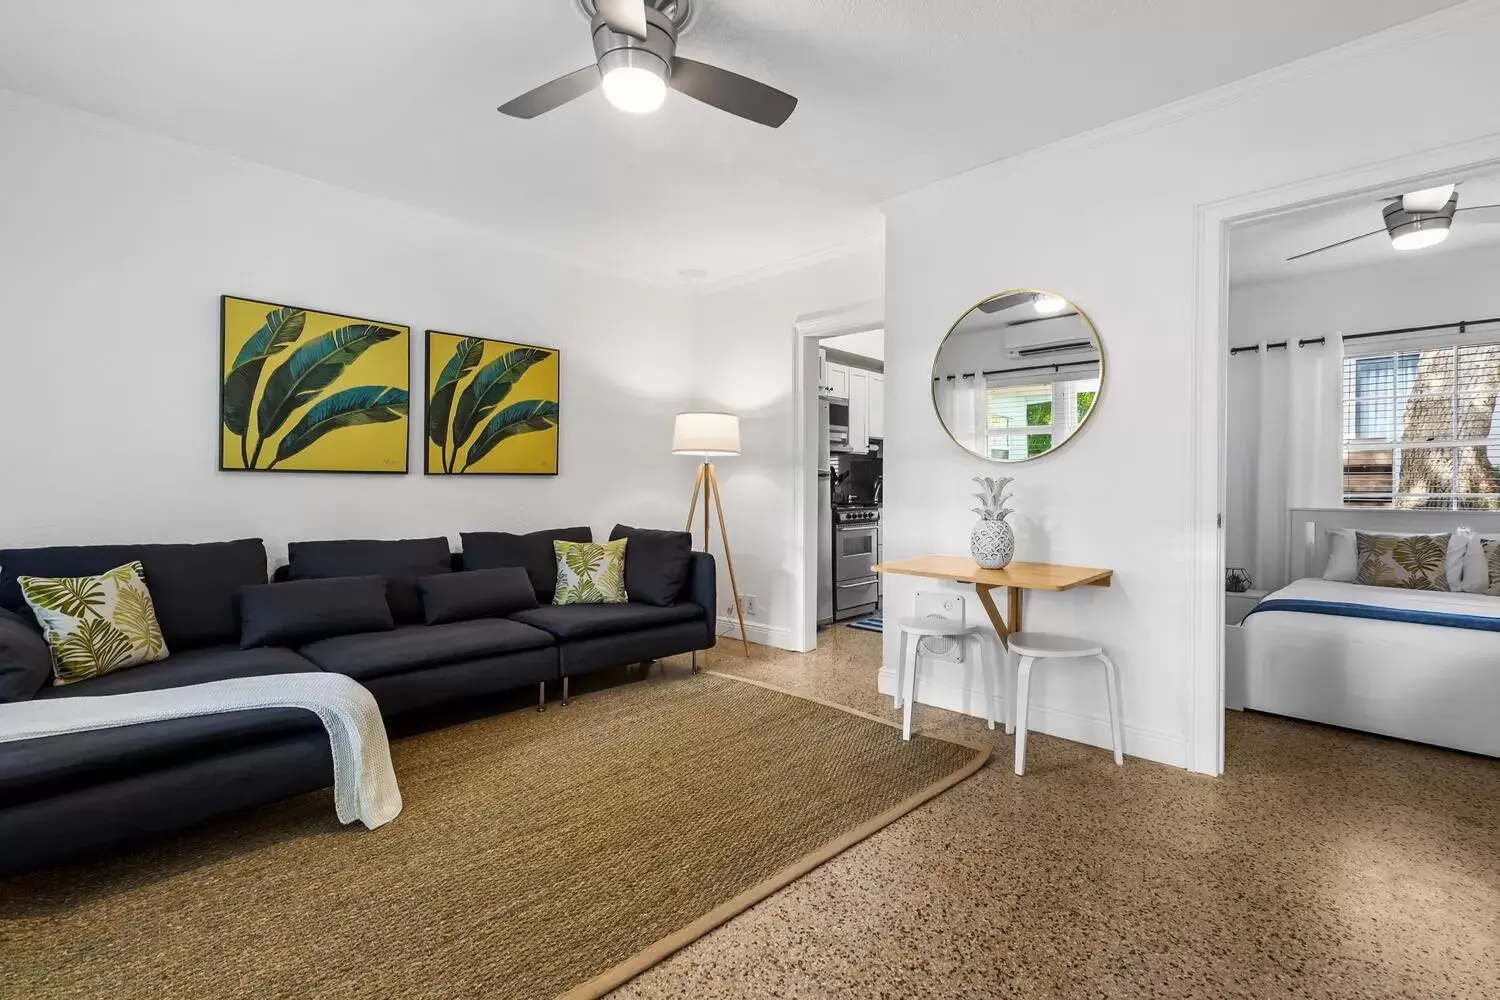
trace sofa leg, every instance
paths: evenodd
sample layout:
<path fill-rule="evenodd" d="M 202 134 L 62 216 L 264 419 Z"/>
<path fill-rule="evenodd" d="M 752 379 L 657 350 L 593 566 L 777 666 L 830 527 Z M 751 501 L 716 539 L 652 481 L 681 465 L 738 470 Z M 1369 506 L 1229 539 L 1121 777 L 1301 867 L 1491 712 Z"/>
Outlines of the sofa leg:
<path fill-rule="evenodd" d="M 694 675 L 700 672 L 699 657 L 699 651 L 693 650 L 691 656 L 692 664 L 691 671 Z"/>
<path fill-rule="evenodd" d="M 562 693 L 561 706 L 566 708 L 569 704 L 569 677 L 565 676 L 562 679 Z"/>
<path fill-rule="evenodd" d="M 537 712 L 545 712 L 546 692 L 546 685 L 545 681 L 539 681 L 539 696 Z"/>

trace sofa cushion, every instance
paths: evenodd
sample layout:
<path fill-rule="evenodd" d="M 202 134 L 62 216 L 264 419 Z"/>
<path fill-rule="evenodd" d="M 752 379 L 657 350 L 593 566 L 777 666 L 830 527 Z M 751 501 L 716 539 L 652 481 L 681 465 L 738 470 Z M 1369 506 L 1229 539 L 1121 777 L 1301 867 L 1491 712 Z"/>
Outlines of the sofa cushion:
<path fill-rule="evenodd" d="M 586 526 L 543 530 L 522 535 L 500 532 L 478 532 L 460 533 L 464 569 L 488 569 L 509 566 L 520 566 L 526 568 L 538 600 L 549 604 L 553 599 L 557 580 L 554 541 L 592 542 L 592 530 Z"/>
<path fill-rule="evenodd" d="M 64 686 L 49 685 L 37 693 L 38 698 L 109 695 L 170 688 L 227 679 L 318 671 L 317 666 L 289 649 L 271 647 L 245 650 L 231 645 L 196 649 L 174 654 L 168 659 Z"/>
<path fill-rule="evenodd" d="M 314 713 L 298 708 L 269 708 L 191 717 L 37 738 L 6 744 L 6 752 L 0 755 L 0 805 L 10 805 L 47 796 L 55 796 L 153 770 L 171 768 L 212 757 L 217 754 L 306 733 L 320 734 L 327 745 L 321 722 Z M 124 676 L 151 668 L 144 667 L 100 679 Z M 104 814 L 98 820 L 112 825 L 115 814 Z M 90 681 L 58 690 L 86 687 Z"/>
<path fill-rule="evenodd" d="M 624 604 L 550 605 L 514 614 L 511 619 L 543 630 L 559 639 L 567 640 L 626 632 L 704 617 L 704 610 L 697 605 L 685 602 L 663 607 L 631 602 Z"/>
<path fill-rule="evenodd" d="M 30 700 L 52 678 L 51 657 L 47 643 L 35 627 L 34 622 L 6 609 L 0 608 L 0 703 Z"/>
<path fill-rule="evenodd" d="M 0 550 L 0 606 L 32 619 L 17 582 L 17 576 L 68 577 L 95 575 L 132 561 L 141 561 L 165 642 L 175 654 L 187 649 L 235 642 L 239 634 L 237 604 L 240 587 L 267 583 L 267 558 L 261 539 L 209 543 L 76 546 Z"/>
<path fill-rule="evenodd" d="M 299 580 L 243 588 L 242 597 L 243 626 L 239 645 L 246 649 L 261 646 L 294 646 L 329 637 L 389 630 L 393 627 L 392 614 L 386 600 L 387 582 L 381 575 L 322 579 Z"/>
<path fill-rule="evenodd" d="M 18 581 L 51 651 L 56 684 L 74 683 L 137 665 L 166 659 L 169 653 L 162 636 L 141 562 L 133 561 L 105 573 L 83 577 L 55 578 L 21 576 Z"/>
<path fill-rule="evenodd" d="M 603 543 L 555 541 L 556 563 L 556 589 L 552 603 L 560 605 L 587 604 L 624 604 L 629 600 L 625 587 L 625 561 L 628 538 Z"/>
<path fill-rule="evenodd" d="M 687 580 L 692 552 L 692 535 L 685 531 L 643 529 L 617 524 L 610 536 L 612 540 L 624 538 L 629 540 L 625 558 L 625 586 L 630 601 L 659 606 L 668 606 L 679 600 Z"/>
<path fill-rule="evenodd" d="M 421 622 L 423 618 L 421 599 L 415 581 L 424 577 L 451 572 L 452 564 L 448 540 L 443 537 L 404 540 L 348 540 L 291 542 L 288 548 L 288 579 L 297 580 L 376 575 L 384 576 L 388 582 L 387 598 L 395 623 Z"/>
<path fill-rule="evenodd" d="M 324 639 L 300 647 L 299 652 L 324 670 L 344 674 L 358 680 L 412 670 L 549 646 L 555 640 L 546 632 L 506 619 L 482 619 L 441 625 L 418 625 L 399 627 L 389 632 Z"/>
<path fill-rule="evenodd" d="M 423 604 L 425 624 L 434 625 L 485 618 L 502 618 L 514 612 L 538 606 L 538 601 L 528 575 L 522 567 L 504 567 L 487 570 L 472 570 L 426 577 L 416 582 Z"/>

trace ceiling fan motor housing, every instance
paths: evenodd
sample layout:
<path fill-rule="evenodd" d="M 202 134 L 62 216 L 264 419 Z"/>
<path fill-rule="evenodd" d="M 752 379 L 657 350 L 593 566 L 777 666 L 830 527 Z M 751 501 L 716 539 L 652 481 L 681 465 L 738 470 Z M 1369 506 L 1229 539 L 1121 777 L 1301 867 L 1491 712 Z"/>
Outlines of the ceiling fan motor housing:
<path fill-rule="evenodd" d="M 645 11 L 647 23 L 647 38 L 643 40 L 611 30 L 602 17 L 596 14 L 591 21 L 592 36 L 599 71 L 602 75 L 618 67 L 639 67 L 649 71 L 666 81 L 670 79 L 678 29 L 672 18 L 648 5 Z"/>
<path fill-rule="evenodd" d="M 1400 236 L 1412 233 L 1436 230 L 1449 230 L 1458 204 L 1458 195 L 1454 192 L 1443 207 L 1434 212 L 1411 212 L 1406 210 L 1402 199 L 1398 198 L 1387 204 L 1383 211 L 1384 222 L 1389 236 L 1394 240 Z"/>

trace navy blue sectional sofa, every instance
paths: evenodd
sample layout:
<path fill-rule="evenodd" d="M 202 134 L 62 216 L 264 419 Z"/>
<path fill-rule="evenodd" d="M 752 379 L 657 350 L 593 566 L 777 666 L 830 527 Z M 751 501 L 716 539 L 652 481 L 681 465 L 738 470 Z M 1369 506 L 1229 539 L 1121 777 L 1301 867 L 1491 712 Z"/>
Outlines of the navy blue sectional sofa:
<path fill-rule="evenodd" d="M 387 718 L 533 687 L 545 702 L 547 686 L 587 673 L 710 648 L 714 643 L 715 572 L 712 556 L 693 552 L 647 579 L 640 559 L 627 565 L 628 604 L 553 606 L 553 538 L 588 539 L 587 528 L 519 535 L 485 532 L 463 535 L 464 553 L 451 555 L 447 539 L 294 543 L 276 581 L 381 576 L 385 581 L 391 624 L 377 631 L 327 636 L 303 643 L 242 648 L 241 607 L 249 588 L 265 588 L 281 599 L 297 591 L 267 583 L 267 555 L 261 539 L 202 544 L 59 547 L 0 550 L 0 702 L 99 695 L 161 689 L 230 678 L 322 671 L 345 673 L 369 689 Z M 332 785 L 328 739 L 315 716 L 299 709 L 260 709 L 0 744 L 0 875 L 12 875 L 70 858 L 149 839 L 214 817 Z M 166 659 L 60 687 L 52 685 L 48 651 L 17 583 L 17 576 L 92 576 L 136 559 L 141 562 L 170 654 Z M 426 625 L 421 581 L 444 574 L 522 566 L 536 598 L 510 614 Z M 674 533 L 644 532 L 639 547 L 643 553 Z"/>

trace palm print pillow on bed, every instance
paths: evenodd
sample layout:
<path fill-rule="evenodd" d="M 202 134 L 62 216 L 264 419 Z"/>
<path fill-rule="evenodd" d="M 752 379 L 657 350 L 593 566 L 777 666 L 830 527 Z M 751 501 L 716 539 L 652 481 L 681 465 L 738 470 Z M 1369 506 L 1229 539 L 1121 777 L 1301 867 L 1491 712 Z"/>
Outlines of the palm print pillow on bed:
<path fill-rule="evenodd" d="M 1426 535 L 1393 535 L 1356 532 L 1356 551 L 1358 562 L 1357 582 L 1362 585 L 1433 591 L 1448 591 L 1445 564 L 1449 536 L 1444 534 Z"/>

